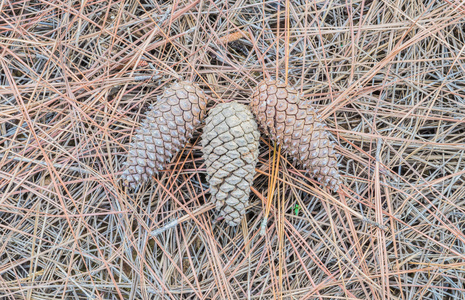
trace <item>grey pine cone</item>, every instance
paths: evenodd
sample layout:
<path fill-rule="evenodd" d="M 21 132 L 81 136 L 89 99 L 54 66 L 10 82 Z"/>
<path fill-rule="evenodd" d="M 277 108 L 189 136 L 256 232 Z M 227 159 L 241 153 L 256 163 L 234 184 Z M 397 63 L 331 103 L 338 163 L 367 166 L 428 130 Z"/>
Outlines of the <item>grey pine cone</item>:
<path fill-rule="evenodd" d="M 250 189 L 255 173 L 255 167 L 258 161 L 260 133 L 249 107 L 235 102 L 222 103 L 211 109 L 207 118 L 202 137 L 203 151 L 212 198 L 220 214 L 230 226 L 236 226 L 241 222 L 248 204 Z"/>
<path fill-rule="evenodd" d="M 148 180 L 160 170 L 164 169 L 166 165 L 177 152 L 185 146 L 187 142 L 192 136 L 196 128 L 201 122 L 204 117 L 206 108 L 207 101 L 203 92 L 198 86 L 192 83 L 182 81 L 173 84 L 165 90 L 163 94 L 148 112 L 140 127 L 136 129 L 136 133 L 132 140 L 122 176 L 125 185 L 135 188 L 138 184 Z"/>

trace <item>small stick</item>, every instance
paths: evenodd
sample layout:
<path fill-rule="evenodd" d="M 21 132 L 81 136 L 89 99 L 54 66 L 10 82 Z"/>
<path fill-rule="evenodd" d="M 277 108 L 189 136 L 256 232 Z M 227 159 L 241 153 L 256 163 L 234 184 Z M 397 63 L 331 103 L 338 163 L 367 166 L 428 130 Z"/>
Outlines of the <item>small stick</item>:
<path fill-rule="evenodd" d="M 366 222 L 366 223 L 376 227 L 384 231 L 388 231 L 388 227 L 382 224 L 376 222 L 366 217 L 363 217 L 362 220 L 362 222 Z"/>
<path fill-rule="evenodd" d="M 239 31 L 226 35 L 220 38 L 219 37 L 219 42 L 223 44 L 226 44 L 237 40 L 245 36 L 246 34 L 246 33 L 240 30 Z"/>
<path fill-rule="evenodd" d="M 130 63 L 130 66 L 133 67 L 143 67 L 148 66 L 148 62 L 142 59 L 141 59 L 137 65 L 136 64 L 135 62 Z M 124 68 L 127 63 L 129 63 L 130 62 L 126 59 L 125 61 L 121 62 L 119 62 L 119 64 L 116 68 L 116 70 L 120 70 Z"/>
<path fill-rule="evenodd" d="M 164 226 L 154 230 L 150 232 L 150 235 L 154 237 L 166 231 L 167 230 L 172 228 L 196 216 L 206 212 L 210 210 L 215 207 L 215 205 L 211 203 L 207 203 L 194 211 L 192 213 L 185 215 L 170 222 Z"/>

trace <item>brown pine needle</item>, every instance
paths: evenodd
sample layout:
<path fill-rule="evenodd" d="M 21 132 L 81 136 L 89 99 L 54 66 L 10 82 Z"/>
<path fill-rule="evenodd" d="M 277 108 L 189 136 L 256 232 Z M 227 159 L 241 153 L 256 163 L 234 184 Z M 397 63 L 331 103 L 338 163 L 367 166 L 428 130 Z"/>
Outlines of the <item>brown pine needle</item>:
<path fill-rule="evenodd" d="M 278 146 L 278 149 L 276 149 L 276 144 L 274 144 L 273 151 L 273 158 L 270 162 L 271 176 L 269 177 L 268 194 L 265 211 L 265 214 L 261 226 L 260 234 L 261 236 L 265 235 L 267 223 L 273 200 L 273 198 L 279 171 L 279 165 L 280 157 L 281 145 Z"/>

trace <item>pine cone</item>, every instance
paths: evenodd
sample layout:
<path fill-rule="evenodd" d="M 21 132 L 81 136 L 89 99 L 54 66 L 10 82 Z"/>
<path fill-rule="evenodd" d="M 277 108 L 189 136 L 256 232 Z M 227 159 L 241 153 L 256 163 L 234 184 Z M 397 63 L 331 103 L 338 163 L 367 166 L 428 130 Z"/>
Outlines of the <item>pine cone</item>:
<path fill-rule="evenodd" d="M 314 177 L 320 182 L 334 191 L 337 191 L 340 185 L 340 177 L 337 166 L 337 160 L 334 148 L 334 144 L 329 139 L 329 133 L 325 130 L 325 126 L 313 108 L 300 102 L 300 96 L 296 90 L 279 81 L 269 80 L 260 83 L 253 94 L 253 99 L 251 103 L 252 110 L 257 117 L 258 122 L 268 135 L 278 144 L 280 144 L 285 153 L 301 164 L 303 168 L 311 172 Z"/>
<path fill-rule="evenodd" d="M 231 227 L 238 225 L 241 221 L 248 203 L 250 189 L 255 173 L 255 167 L 258 160 L 258 150 L 260 134 L 253 116 L 249 108 L 245 105 L 234 102 L 222 103 L 210 110 L 202 136 L 202 143 L 204 156 L 212 198 L 216 203 L 216 208 Z"/>
<path fill-rule="evenodd" d="M 203 92 L 197 85 L 187 82 L 177 82 L 167 88 L 154 106 L 146 114 L 146 118 L 142 122 L 140 127 L 136 129 L 136 134 L 132 139 L 130 146 L 128 157 L 122 176 L 125 185 L 135 187 L 139 184 L 149 179 L 160 170 L 164 169 L 166 165 L 177 152 L 184 147 L 189 139 L 192 138 L 194 131 L 204 117 L 207 101 Z"/>

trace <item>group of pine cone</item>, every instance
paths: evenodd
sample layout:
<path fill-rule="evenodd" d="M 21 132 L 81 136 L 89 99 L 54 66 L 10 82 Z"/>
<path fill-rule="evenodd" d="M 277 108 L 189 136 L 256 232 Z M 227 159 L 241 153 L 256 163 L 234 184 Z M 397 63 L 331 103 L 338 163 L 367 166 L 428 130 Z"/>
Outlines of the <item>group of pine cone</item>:
<path fill-rule="evenodd" d="M 263 131 L 282 148 L 285 153 L 296 161 L 315 178 L 325 186 L 336 192 L 341 184 L 333 142 L 329 141 L 329 133 L 325 130 L 325 126 L 313 108 L 300 102 L 300 96 L 295 89 L 279 81 L 269 80 L 260 83 L 255 90 L 249 107 L 234 101 L 215 105 L 209 112 L 202 135 L 202 144 L 203 156 L 206 163 L 207 179 L 210 185 L 210 192 L 220 214 L 230 226 L 234 226 L 240 223 L 245 213 L 258 159 L 259 139 L 260 135 L 257 124 L 253 117 L 253 113 Z M 134 188 L 165 168 L 171 160 L 187 143 L 202 122 L 206 114 L 207 100 L 202 90 L 195 84 L 184 81 L 172 83 L 149 111 L 132 140 L 122 176 L 125 185 Z"/>

